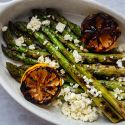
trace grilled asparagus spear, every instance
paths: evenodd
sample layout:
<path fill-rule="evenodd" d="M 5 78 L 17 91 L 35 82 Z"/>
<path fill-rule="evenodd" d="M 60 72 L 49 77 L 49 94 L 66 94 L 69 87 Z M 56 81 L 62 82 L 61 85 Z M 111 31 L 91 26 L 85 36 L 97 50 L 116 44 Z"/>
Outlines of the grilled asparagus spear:
<path fill-rule="evenodd" d="M 37 59 L 41 56 L 46 57 L 46 56 L 50 56 L 50 54 L 49 53 L 45 51 L 35 50 L 31 50 L 24 47 L 20 47 L 14 46 L 16 47 L 12 47 L 11 50 L 16 51 L 20 53 L 24 53 L 26 56 L 31 57 Z"/>
<path fill-rule="evenodd" d="M 26 65 L 18 66 L 17 66 L 9 62 L 6 62 L 6 67 L 9 72 L 13 78 L 19 82 L 20 82 L 21 78 L 26 70 L 31 66 Z"/>
<path fill-rule="evenodd" d="M 5 55 L 10 58 L 16 61 L 21 61 L 25 63 L 26 64 L 32 64 L 30 65 L 38 63 L 37 60 L 23 56 L 15 51 L 13 51 L 7 48 L 2 45 L 2 50 Z"/>
<path fill-rule="evenodd" d="M 107 76 L 111 78 L 112 77 L 116 77 L 125 76 L 125 68 L 117 68 L 116 66 L 108 65 L 96 64 L 92 64 L 86 65 L 88 64 L 82 64 L 84 65 L 80 65 L 92 73 L 99 76 Z"/>
<path fill-rule="evenodd" d="M 107 89 L 112 90 L 116 89 L 117 88 L 121 90 L 125 91 L 124 85 L 125 87 L 125 82 L 120 82 L 116 81 L 112 80 L 114 81 L 101 80 L 99 81 L 105 86 L 106 86 Z"/>

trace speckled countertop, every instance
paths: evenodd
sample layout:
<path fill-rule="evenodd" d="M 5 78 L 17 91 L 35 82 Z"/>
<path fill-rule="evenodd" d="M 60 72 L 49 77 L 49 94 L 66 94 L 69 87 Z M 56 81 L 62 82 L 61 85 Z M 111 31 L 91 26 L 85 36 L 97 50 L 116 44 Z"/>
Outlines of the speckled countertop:
<path fill-rule="evenodd" d="M 0 125 L 54 125 L 36 116 L 25 109 L 21 106 L 6 93 L 0 85 Z M 111 7 L 111 8 L 116 10 L 123 14 L 125 14 L 125 0 L 95 0 L 104 4 L 104 6 L 108 6 Z M 0 2 L 5 2 L 10 0 L 0 0 Z"/>

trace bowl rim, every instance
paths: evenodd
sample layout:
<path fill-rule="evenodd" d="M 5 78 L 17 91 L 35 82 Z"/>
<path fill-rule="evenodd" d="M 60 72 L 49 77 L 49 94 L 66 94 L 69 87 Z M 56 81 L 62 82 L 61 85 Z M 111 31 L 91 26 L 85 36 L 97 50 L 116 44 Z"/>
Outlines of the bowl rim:
<path fill-rule="evenodd" d="M 15 94 L 13 90 L 6 84 L 5 83 L 4 79 L 1 75 L 0 78 L 0 84 L 9 95 L 19 104 L 27 110 L 37 116 L 49 122 L 54 124 L 58 124 L 63 125 L 63 123 L 57 121 L 56 119 L 52 119 L 52 118 L 46 115 L 40 115 L 36 112 L 32 106 L 28 107 L 26 106 L 25 101 L 24 102 L 21 98 L 22 101 L 20 101 L 19 96 Z M 120 20 L 125 20 L 125 16 L 124 16 L 119 12 L 115 10 L 110 8 L 111 7 L 105 6 L 102 4 L 94 0 L 79 0 L 82 2 L 86 2 L 84 3 L 90 4 L 99 8 L 100 9 L 101 9 L 105 12 L 111 15 L 112 13 L 114 18 L 115 17 L 119 18 L 119 20 L 122 19 Z M 7 3 L 7 7 L 5 2 L 5 7 L 2 8 L 6 9 L 10 4 L 10 6 L 18 2 L 23 2 L 23 0 L 21 1 L 22 0 L 16 1 L 18 0 L 12 0 L 12 1 Z M 4 5 L 4 3 L 1 4 L 0 2 L 0 5 Z M 3 54 L 1 53 L 0 53 L 1 56 Z M 108 124 L 110 124 L 109 122 Z"/>

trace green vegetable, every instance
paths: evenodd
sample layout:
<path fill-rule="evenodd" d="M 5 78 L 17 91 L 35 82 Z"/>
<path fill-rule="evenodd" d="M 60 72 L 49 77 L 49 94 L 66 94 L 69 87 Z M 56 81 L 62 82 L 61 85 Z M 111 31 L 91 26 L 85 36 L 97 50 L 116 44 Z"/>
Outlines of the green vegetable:
<path fill-rule="evenodd" d="M 94 97 L 90 94 L 89 95 L 93 100 L 95 103 L 109 119 L 113 122 L 117 122 L 121 119 L 121 115 L 120 117 L 121 113 L 123 118 L 124 118 L 124 107 L 115 100 L 111 94 L 109 94 L 109 92 L 102 86 L 101 85 L 98 81 L 92 78 L 92 79 L 94 82 L 94 87 L 99 89 L 97 90 L 100 90 L 101 89 L 103 97 L 104 98 Z M 53 56 L 60 64 L 70 75 L 84 90 L 85 91 L 87 92 L 87 88 L 86 88 L 84 80 L 82 75 L 81 74 L 81 73 L 87 75 L 88 78 L 91 78 L 91 74 L 89 74 L 89 72 L 84 71 L 83 67 L 81 71 L 81 67 L 78 66 L 80 65 L 76 65 L 77 67 L 77 69 L 73 67 L 65 57 L 57 50 L 56 49 L 50 42 L 47 42 L 47 45 L 46 43 L 45 47 Z M 43 45 L 44 45 L 44 41 L 47 39 L 44 34 L 38 32 L 34 32 L 33 35 L 32 32 L 26 29 L 25 26 L 21 26 L 22 30 L 28 33 L 35 36 L 35 37 L 38 41 L 40 43 Z M 111 113 L 107 112 L 107 108 L 110 109 Z M 117 117 L 112 116 L 112 112 L 113 114 Z M 61 48 L 62 47 L 58 46 L 61 51 L 60 47 Z M 57 43 L 59 42 L 57 41 L 56 41 Z M 102 106 L 99 105 L 102 104 Z M 51 40 L 52 42 L 52 39 Z"/>
<path fill-rule="evenodd" d="M 37 62 L 37 61 L 31 58 L 30 58 L 23 56 L 15 51 L 13 51 L 7 48 L 2 45 L 2 50 L 6 56 L 16 61 L 21 61 L 25 63 L 26 64 L 36 64 Z"/>

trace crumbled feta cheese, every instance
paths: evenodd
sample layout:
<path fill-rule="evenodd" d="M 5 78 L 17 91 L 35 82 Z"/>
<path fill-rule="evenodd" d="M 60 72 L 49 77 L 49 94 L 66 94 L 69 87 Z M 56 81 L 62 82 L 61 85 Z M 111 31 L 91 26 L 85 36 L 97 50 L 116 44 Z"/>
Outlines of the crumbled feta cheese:
<path fill-rule="evenodd" d="M 67 33 L 64 37 L 64 40 L 67 40 L 72 41 L 74 39 L 68 34 Z"/>
<path fill-rule="evenodd" d="M 80 62 L 81 60 L 82 62 L 82 56 L 80 55 L 79 54 L 75 49 L 73 52 L 73 56 L 75 60 L 76 63 Z"/>
<path fill-rule="evenodd" d="M 80 42 L 78 39 L 74 39 L 74 43 L 77 44 Z"/>
<path fill-rule="evenodd" d="M 40 63 L 44 63 L 44 57 L 42 56 L 41 55 L 38 59 L 39 64 Z"/>
<path fill-rule="evenodd" d="M 61 100 L 60 99 L 56 99 L 58 100 L 54 100 L 52 103 L 52 106 L 57 107 L 57 108 L 61 106 L 62 104 Z"/>
<path fill-rule="evenodd" d="M 21 37 L 20 37 L 16 39 L 15 40 L 15 44 L 20 47 L 21 47 L 24 42 L 24 39 L 22 35 Z"/>
<path fill-rule="evenodd" d="M 110 79 L 108 78 L 110 77 L 106 77 L 106 80 Z"/>
<path fill-rule="evenodd" d="M 25 46 L 23 47 L 27 46 L 24 42 L 22 45 L 23 46 Z"/>
<path fill-rule="evenodd" d="M 39 53 L 41 52 L 37 52 L 37 55 L 41 54 Z"/>
<path fill-rule="evenodd" d="M 88 78 L 85 76 L 83 76 L 83 78 L 87 85 L 88 84 L 93 82 L 93 80 Z"/>
<path fill-rule="evenodd" d="M 50 63 L 51 61 L 52 60 L 48 57 L 45 57 L 45 61 L 46 63 Z"/>
<path fill-rule="evenodd" d="M 115 88 L 117 89 L 114 89 L 114 97 L 119 100 L 122 100 L 123 98 L 124 97 L 120 94 L 123 93 L 123 90 L 118 89 L 120 88 Z"/>
<path fill-rule="evenodd" d="M 115 57 L 111 56 L 109 57 L 112 59 Z"/>
<path fill-rule="evenodd" d="M 106 57 L 102 58 L 105 60 L 106 60 Z"/>
<path fill-rule="evenodd" d="M 119 77 L 118 80 L 120 82 L 125 82 L 125 77 Z"/>
<path fill-rule="evenodd" d="M 60 72 L 61 74 L 65 74 L 65 70 L 63 69 L 61 69 Z"/>
<path fill-rule="evenodd" d="M 44 20 L 44 22 L 43 20 L 41 24 L 47 26 L 51 25 L 50 24 L 50 20 Z"/>
<path fill-rule="evenodd" d="M 87 68 L 91 67 L 89 66 L 91 65 L 86 65 Z"/>
<path fill-rule="evenodd" d="M 25 57 L 25 53 L 22 53 L 22 56 Z"/>
<path fill-rule="evenodd" d="M 34 50 L 35 49 L 35 45 L 34 44 L 30 44 L 32 45 L 29 45 L 29 49 Z"/>
<path fill-rule="evenodd" d="M 83 46 L 80 46 L 80 50 L 84 50 Z"/>
<path fill-rule="evenodd" d="M 44 45 L 45 45 L 50 41 L 46 40 L 45 40 L 43 44 Z"/>
<path fill-rule="evenodd" d="M 73 83 L 70 83 L 70 86 L 73 86 Z"/>
<path fill-rule="evenodd" d="M 113 77 L 110 79 L 111 81 L 115 79 L 115 77 Z"/>
<path fill-rule="evenodd" d="M 59 48 L 58 46 L 55 47 L 57 51 Z"/>
<path fill-rule="evenodd" d="M 4 32 L 9 28 L 7 26 L 3 26 L 2 29 L 3 33 Z"/>
<path fill-rule="evenodd" d="M 85 76 L 83 76 L 84 81 L 86 82 L 86 86 L 89 90 L 87 91 L 90 93 L 95 97 L 102 97 L 101 91 L 98 91 L 95 87 L 90 85 L 91 82 L 92 84 L 93 80 L 88 78 Z"/>
<path fill-rule="evenodd" d="M 38 62 L 41 63 L 47 63 L 49 66 L 59 68 L 59 66 L 58 62 L 55 61 L 57 60 L 52 60 L 48 57 L 45 57 L 45 58 L 42 56 L 41 55 L 38 59 Z"/>
<path fill-rule="evenodd" d="M 67 51 L 69 51 L 69 48 L 67 48 Z"/>
<path fill-rule="evenodd" d="M 55 16 L 52 15 L 52 19 L 55 20 Z"/>
<path fill-rule="evenodd" d="M 66 25 L 60 22 L 56 25 L 56 29 L 57 31 L 62 33 L 64 30 L 66 26 Z"/>
<path fill-rule="evenodd" d="M 50 16 L 52 15 L 47 15 L 48 18 L 52 17 Z"/>
<path fill-rule="evenodd" d="M 92 87 L 91 85 L 90 90 L 87 91 L 90 93 L 95 97 L 102 97 L 102 94 L 100 90 L 99 92 L 96 88 L 95 89 L 93 85 Z"/>
<path fill-rule="evenodd" d="M 122 68 L 123 67 L 122 60 L 120 58 L 116 63 L 119 68 Z"/>
<path fill-rule="evenodd" d="M 80 47 L 79 44 L 76 43 L 75 46 Z"/>
<path fill-rule="evenodd" d="M 27 25 L 27 29 L 31 29 L 34 33 L 34 31 L 38 31 L 40 28 L 42 23 L 41 22 L 37 17 L 37 16 L 33 17 L 32 17 L 30 21 Z"/>
<path fill-rule="evenodd" d="M 78 88 L 80 86 L 78 84 L 74 84 L 73 88 Z"/>
<path fill-rule="evenodd" d="M 71 91 L 70 87 L 66 87 L 66 88 L 61 89 L 61 92 L 64 97 L 64 101 L 66 102 L 62 103 L 61 110 L 64 115 L 70 118 L 77 119 L 75 120 L 87 121 L 92 122 L 98 119 L 98 112 L 97 108 L 96 108 L 92 106 L 91 105 L 92 101 L 88 96 L 86 93 L 76 94 L 72 92 Z"/>
<path fill-rule="evenodd" d="M 59 66 L 58 62 L 55 61 L 57 60 L 53 60 L 48 64 L 53 67 L 59 68 Z"/>
<path fill-rule="evenodd" d="M 124 58 L 123 56 L 122 61 L 125 61 L 125 57 Z"/>

